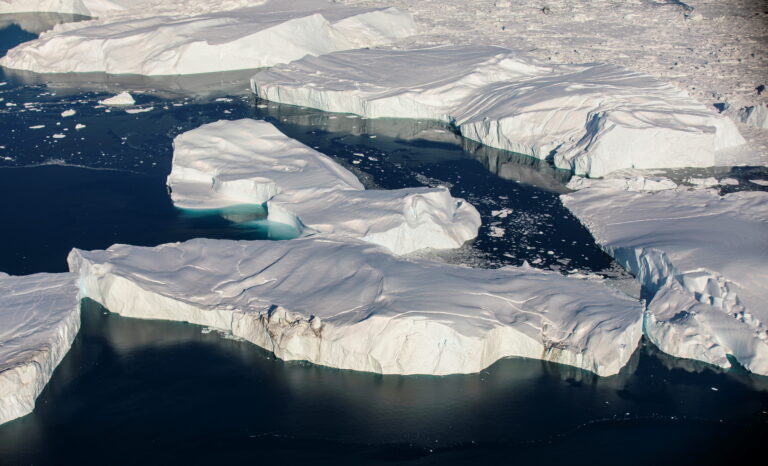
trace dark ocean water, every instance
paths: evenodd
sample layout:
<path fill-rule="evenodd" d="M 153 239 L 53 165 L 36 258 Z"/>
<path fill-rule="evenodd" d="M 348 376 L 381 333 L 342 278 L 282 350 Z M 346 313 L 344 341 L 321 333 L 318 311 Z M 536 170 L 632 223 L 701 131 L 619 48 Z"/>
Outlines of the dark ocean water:
<path fill-rule="evenodd" d="M 669 357 L 644 344 L 620 375 L 601 379 L 581 370 L 535 360 L 505 359 L 479 374 L 442 377 L 376 375 L 280 361 L 257 347 L 189 324 L 124 318 L 110 314 L 93 302 L 83 303 L 83 330 L 39 399 L 34 413 L 0 427 L 0 464 L 200 464 L 204 463 L 357 464 L 709 464 L 746 458 L 768 434 L 768 378 Z M 165 187 L 175 135 L 211 121 L 250 117 L 270 120 L 287 134 L 339 160 L 371 187 L 449 186 L 454 195 L 466 198 L 481 210 L 484 225 L 479 238 L 458 251 L 438 255 L 444 260 L 488 267 L 528 262 L 565 272 L 573 270 L 623 276 L 557 198 L 568 175 L 521 155 L 483 148 L 458 138 L 450 129 L 432 122 L 363 119 L 252 100 L 245 91 L 248 72 L 165 79 L 99 75 L 39 76 L 0 69 L 0 219 L 0 271 L 16 274 L 66 270 L 65 256 L 71 248 L 100 249 L 117 242 L 150 245 L 199 237 L 249 239 L 286 237 L 287 233 L 259 220 L 264 214 L 257 206 L 194 214 L 173 208 Z M 61 19 L 54 15 L 0 15 L 0 51 L 35 37 L 38 30 Z M 126 88 L 133 91 L 140 108 L 153 108 L 138 115 L 98 106 L 97 101 Z M 78 113 L 65 119 L 60 113 L 71 108 Z"/>

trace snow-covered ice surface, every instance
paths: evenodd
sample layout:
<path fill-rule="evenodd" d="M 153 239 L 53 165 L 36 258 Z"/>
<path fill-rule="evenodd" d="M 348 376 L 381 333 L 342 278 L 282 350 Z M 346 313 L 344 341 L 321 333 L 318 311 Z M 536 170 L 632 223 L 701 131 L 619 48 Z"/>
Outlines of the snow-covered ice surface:
<path fill-rule="evenodd" d="M 579 191 L 562 196 L 563 202 L 590 230 L 599 244 L 642 283 L 652 296 L 645 321 L 645 333 L 661 350 L 678 357 L 696 359 L 723 367 L 731 367 L 728 354 L 752 372 L 768 375 L 768 257 L 768 193 L 761 191 L 733 192 L 722 196 L 712 189 L 677 187 L 667 179 L 636 177 L 627 179 L 585 180 L 570 183 Z"/>
<path fill-rule="evenodd" d="M 718 165 L 717 151 L 745 143 L 734 122 L 690 98 L 683 92 L 652 77 L 607 64 L 563 65 L 548 63 L 508 49 L 486 46 L 464 46 L 409 50 L 350 50 L 304 59 L 257 73 L 252 79 L 252 90 L 264 99 L 336 112 L 353 113 L 369 117 L 396 117 L 437 119 L 454 123 L 464 136 L 492 147 L 509 150 L 543 159 L 553 158 L 555 165 L 578 174 L 601 176 L 618 169 L 632 168 L 703 167 Z"/>
<path fill-rule="evenodd" d="M 364 9 L 334 5 L 324 0 L 302 0 L 291 2 L 273 0 L 265 4 L 241 9 L 195 14 L 184 13 L 109 17 L 90 21 L 60 25 L 35 40 L 17 46 L 0 60 L 0 64 L 8 68 L 45 73 L 88 72 L 104 72 L 118 74 L 164 75 L 191 74 L 264 67 L 297 59 L 307 55 L 317 55 L 345 49 L 385 45 L 414 33 L 416 28 L 410 15 L 393 8 Z"/>
<path fill-rule="evenodd" d="M 287 241 L 229 241 L 202 239 L 162 245 L 153 248 L 116 245 L 104 251 L 73 250 L 69 258 L 70 269 L 78 274 L 81 291 L 111 311 L 133 317 L 184 321 L 222 329 L 274 352 L 282 360 L 302 360 L 333 367 L 381 373 L 438 375 L 477 372 L 503 357 L 515 356 L 542 359 L 578 367 L 606 376 L 616 374 L 634 352 L 642 332 L 642 308 L 637 301 L 612 291 L 599 282 L 564 277 L 560 274 L 529 268 L 474 269 L 425 260 L 398 258 L 379 246 L 348 239 L 303 238 Z"/>
<path fill-rule="evenodd" d="M 261 4 L 266 0 L 0 0 L 0 14 L 11 13 L 44 12 L 70 14 L 97 17 L 129 17 L 150 16 L 163 13 L 174 12 L 178 14 L 197 14 L 214 11 L 222 11 Z"/>
<path fill-rule="evenodd" d="M 49 380 L 53 372 L 69 349 L 80 327 L 80 307 L 75 274 L 68 273 L 58 274 L 43 273 L 24 276 L 10 276 L 0 272 L 0 424 L 30 413 L 34 408 L 35 400 Z"/>
<path fill-rule="evenodd" d="M 462 199 L 453 198 L 447 188 L 417 188 L 394 190 L 365 190 L 355 175 L 339 165 L 330 158 L 286 136 L 269 123 L 250 119 L 233 121 L 221 120 L 181 134 L 175 139 L 172 169 L 167 181 L 173 201 L 177 207 L 191 209 L 210 209 L 242 204 L 266 204 L 269 221 L 290 225 L 303 234 L 323 233 L 349 236 L 382 245 L 399 255 L 428 247 L 437 249 L 454 248 L 475 237 L 480 224 L 480 215 L 474 207 Z"/>
<path fill-rule="evenodd" d="M 591 0 L 587 2 L 564 0 L 473 1 L 470 9 L 463 0 L 340 0 L 346 4 L 370 7 L 387 5 L 412 13 L 420 33 L 395 44 L 399 48 L 416 48 L 443 45 L 495 45 L 524 51 L 542 60 L 557 63 L 611 63 L 673 84 L 704 104 L 727 103 L 729 107 L 725 114 L 740 122 L 739 111 L 746 107 L 768 104 L 768 92 L 759 89 L 766 84 L 768 37 L 765 33 L 768 14 L 764 0 L 692 0 L 684 2 L 657 0 Z M 739 128 L 752 147 L 753 160 L 745 163 L 768 165 L 768 132 L 739 123 Z"/>

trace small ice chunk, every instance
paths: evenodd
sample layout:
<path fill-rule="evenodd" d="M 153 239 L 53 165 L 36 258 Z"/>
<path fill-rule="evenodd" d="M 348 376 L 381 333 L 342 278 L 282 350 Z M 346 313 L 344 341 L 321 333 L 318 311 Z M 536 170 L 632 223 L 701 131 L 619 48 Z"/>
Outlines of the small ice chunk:
<path fill-rule="evenodd" d="M 126 113 L 133 114 L 143 113 L 147 112 L 152 111 L 154 107 L 143 107 L 145 108 L 141 108 L 125 109 Z"/>
<path fill-rule="evenodd" d="M 66 137 L 66 135 L 61 133 L 57 133 L 52 135 L 52 137 L 55 139 L 61 139 Z"/>
<path fill-rule="evenodd" d="M 33 125 L 35 126 L 30 126 L 29 129 L 40 129 L 45 128 L 45 125 Z"/>
<path fill-rule="evenodd" d="M 61 113 L 61 116 L 65 118 L 68 117 L 70 117 L 76 114 L 76 111 L 73 109 L 68 109 Z"/>
<path fill-rule="evenodd" d="M 75 129 L 78 130 L 85 128 L 87 126 L 84 124 L 78 123 L 77 125 L 76 123 Z"/>
<path fill-rule="evenodd" d="M 113 106 L 123 106 L 134 105 L 135 101 L 131 94 L 127 92 L 123 92 L 112 97 L 99 101 L 99 104 Z"/>

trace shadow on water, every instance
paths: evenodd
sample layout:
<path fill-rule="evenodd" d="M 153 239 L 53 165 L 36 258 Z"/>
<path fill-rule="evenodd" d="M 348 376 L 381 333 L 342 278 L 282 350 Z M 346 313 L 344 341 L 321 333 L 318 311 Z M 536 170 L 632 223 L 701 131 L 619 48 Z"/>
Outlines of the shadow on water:
<path fill-rule="evenodd" d="M 37 402 L 34 413 L 0 427 L 0 458 L 11 464 L 155 463 L 254 460 L 295 464 L 310 460 L 323 463 L 386 462 L 397 460 L 459 464 L 471 457 L 523 458 L 532 464 L 544 460 L 582 464 L 614 464 L 619 453 L 623 464 L 638 464 L 649 459 L 720 452 L 724 445 L 739 445 L 767 429 L 768 380 L 719 370 L 656 354 L 654 348 L 643 345 L 620 375 L 603 379 L 579 370 L 540 361 L 516 358 L 503 360 L 478 374 L 447 376 L 387 376 L 326 368 L 298 362 L 283 362 L 250 343 L 228 339 L 216 332 L 204 333 L 199 326 L 173 322 L 132 319 L 110 314 L 92 301 L 83 302 L 83 327 L 74 345 Z M 570 457 L 580 451 L 585 457 Z"/>

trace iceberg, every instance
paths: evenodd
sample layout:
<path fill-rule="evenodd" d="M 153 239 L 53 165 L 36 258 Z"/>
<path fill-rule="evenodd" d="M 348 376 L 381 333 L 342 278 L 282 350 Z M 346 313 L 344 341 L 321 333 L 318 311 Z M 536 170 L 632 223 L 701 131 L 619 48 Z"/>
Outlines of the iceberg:
<path fill-rule="evenodd" d="M 237 241 L 200 239 L 151 247 L 116 245 L 101 251 L 72 250 L 68 258 L 70 270 L 78 274 L 82 293 L 113 312 L 129 317 L 183 321 L 224 330 L 273 352 L 283 360 L 304 360 L 331 367 L 387 374 L 429 374 L 476 373 L 501 358 L 516 356 L 541 359 L 574 366 L 605 376 L 616 374 L 634 352 L 642 333 L 642 308 L 640 303 L 605 286 L 602 282 L 569 278 L 556 273 L 525 267 L 476 269 L 420 259 L 398 257 L 379 246 L 347 238 L 310 237 L 284 241 Z"/>
<path fill-rule="evenodd" d="M 102 105 L 113 106 L 130 106 L 135 104 L 135 100 L 131 94 L 127 92 L 121 92 L 121 93 L 109 98 L 97 102 Z"/>
<path fill-rule="evenodd" d="M 167 180 L 174 206 L 187 209 L 210 209 L 245 204 L 266 204 L 268 220 L 289 225 L 304 235 L 317 234 L 347 236 L 382 245 L 397 254 L 404 254 L 426 248 L 444 249 L 458 247 L 476 236 L 481 222 L 479 213 L 472 205 L 462 199 L 453 198 L 447 188 L 411 188 L 395 190 L 365 190 L 355 175 L 339 165 L 329 157 L 289 138 L 265 121 L 243 119 L 235 121 L 218 121 L 181 134 L 175 138 L 172 168 Z"/>
<path fill-rule="evenodd" d="M 706 167 L 717 165 L 717 151 L 742 144 L 744 140 L 733 122 L 692 99 L 686 93 L 652 77 L 609 64 L 566 65 L 546 63 L 509 49 L 487 46 L 463 46 L 410 50 L 352 50 L 305 58 L 256 73 L 251 80 L 252 91 L 262 98 L 288 104 L 312 107 L 331 112 L 352 113 L 372 118 L 393 117 L 442 120 L 454 124 L 464 137 L 486 145 L 554 161 L 556 166 L 582 175 L 601 176 L 619 169 L 636 168 Z"/>
<path fill-rule="evenodd" d="M 42 273 L 25 276 L 10 276 L 0 272 L 0 424 L 4 423 L 32 412 L 36 399 L 69 349 L 80 327 L 80 306 L 79 291 L 76 284 L 77 276 L 71 273 L 55 274 Z"/>
<path fill-rule="evenodd" d="M 339 6 L 322 0 L 303 0 L 288 2 L 273 0 L 262 5 L 234 10 L 210 12 L 199 14 L 158 14 L 147 16 L 109 16 L 104 19 L 59 25 L 35 40 L 21 44 L 8 52 L 0 61 L 4 67 L 41 73 L 92 72 L 149 75 L 180 75 L 266 67 L 298 59 L 308 55 L 317 55 L 345 49 L 383 45 L 415 33 L 415 25 L 410 15 L 394 8 L 365 9 Z"/>
<path fill-rule="evenodd" d="M 753 373 L 768 375 L 768 256 L 768 192 L 733 192 L 720 197 L 716 191 L 700 187 L 691 189 L 678 188 L 668 180 L 648 180 L 636 177 L 628 180 L 583 180 L 581 190 L 561 196 L 563 203 L 593 234 L 598 244 L 639 280 L 652 296 L 644 323 L 646 336 L 663 351 L 674 356 L 702 361 L 726 368 L 731 367 L 730 356 Z"/>

